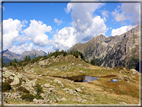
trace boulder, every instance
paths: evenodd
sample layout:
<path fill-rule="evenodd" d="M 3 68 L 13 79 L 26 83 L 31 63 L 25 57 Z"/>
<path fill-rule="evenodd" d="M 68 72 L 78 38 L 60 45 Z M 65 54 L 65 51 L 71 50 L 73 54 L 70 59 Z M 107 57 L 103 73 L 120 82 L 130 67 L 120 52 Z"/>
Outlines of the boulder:
<path fill-rule="evenodd" d="M 76 97 L 72 100 L 74 101 L 83 102 L 83 99 L 79 97 Z"/>
<path fill-rule="evenodd" d="M 33 100 L 34 105 L 35 104 L 45 104 L 47 102 L 41 99 L 38 99 L 38 101 L 35 97 Z"/>
<path fill-rule="evenodd" d="M 19 78 L 23 78 L 23 75 L 18 73 L 17 77 Z"/>
<path fill-rule="evenodd" d="M 130 69 L 130 70 L 132 73 L 133 74 L 138 74 L 138 71 L 134 69 Z"/>
<path fill-rule="evenodd" d="M 12 75 L 13 75 L 13 73 L 9 71 L 8 72 L 8 68 L 4 73 L 3 71 L 3 77 L 9 78 L 8 77 Z"/>
<path fill-rule="evenodd" d="M 13 80 L 14 80 L 14 77 L 12 76 L 8 77 Z"/>
<path fill-rule="evenodd" d="M 65 93 L 73 94 L 73 90 L 68 88 L 64 88 L 63 90 L 67 92 Z"/>
<path fill-rule="evenodd" d="M 20 82 L 18 77 L 16 76 L 15 75 L 13 82 L 10 84 L 13 85 L 19 84 L 19 82 Z"/>
<path fill-rule="evenodd" d="M 64 97 L 60 100 L 64 101 L 68 100 Z"/>
<path fill-rule="evenodd" d="M 44 87 L 46 88 L 48 88 L 53 87 L 49 84 L 45 84 Z"/>
<path fill-rule="evenodd" d="M 39 76 L 42 77 L 41 73 Z"/>
<path fill-rule="evenodd" d="M 60 80 L 56 79 L 53 81 L 59 84 L 63 84 L 62 83 Z"/>
<path fill-rule="evenodd" d="M 78 92 L 82 92 L 80 88 L 76 88 L 75 91 Z"/>

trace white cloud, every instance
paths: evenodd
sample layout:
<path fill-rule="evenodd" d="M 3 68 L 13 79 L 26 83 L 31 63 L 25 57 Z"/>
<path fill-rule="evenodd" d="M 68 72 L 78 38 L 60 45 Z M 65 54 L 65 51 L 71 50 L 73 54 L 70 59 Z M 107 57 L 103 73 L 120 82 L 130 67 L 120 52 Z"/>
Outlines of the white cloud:
<path fill-rule="evenodd" d="M 62 20 L 59 21 L 56 17 L 54 20 L 55 24 L 56 22 L 58 26 L 59 25 L 62 23 Z"/>
<path fill-rule="evenodd" d="M 100 8 L 103 4 L 99 3 L 68 3 L 67 8 L 64 10 L 68 13 L 71 12 L 71 16 L 73 20 L 72 25 L 77 31 L 78 32 L 82 32 L 82 33 L 86 31 L 86 29 L 90 28 L 92 27 L 93 17 L 93 13 L 96 9 Z M 72 9 L 72 13 L 71 11 Z"/>
<path fill-rule="evenodd" d="M 50 41 L 50 44 L 54 45 L 53 46 L 52 50 L 58 49 L 63 50 L 61 49 L 67 50 L 77 43 L 81 42 L 82 44 L 85 40 L 86 43 L 86 41 L 92 39 L 87 37 L 89 36 L 90 37 L 98 36 L 97 35 L 101 34 L 105 34 L 105 33 L 107 30 L 105 23 L 104 25 L 104 20 L 100 18 L 102 17 L 99 16 L 97 16 L 93 18 L 93 20 L 91 28 L 86 29 L 84 33 L 80 32 L 79 32 L 73 27 L 65 27 L 62 29 L 58 31 L 57 29 L 55 36 L 54 34 L 53 39 L 54 40 Z"/>
<path fill-rule="evenodd" d="M 30 20 L 30 22 L 31 22 L 29 27 L 24 30 L 23 33 L 25 33 L 27 38 L 29 38 L 27 39 L 33 42 L 33 43 L 37 45 L 44 46 L 48 43 L 48 36 L 44 33 L 49 32 L 53 29 L 52 28 L 51 26 L 47 26 L 45 23 L 44 25 L 42 21 Z"/>
<path fill-rule="evenodd" d="M 52 44 L 55 49 L 64 49 L 65 50 L 73 46 L 76 42 L 76 36 L 74 28 L 70 27 L 65 27 L 58 32 L 58 33 L 53 36 L 53 40 Z"/>
<path fill-rule="evenodd" d="M 68 3 L 66 10 L 65 8 L 66 13 L 67 13 L 71 12 L 72 20 L 73 18 L 72 27 L 75 29 L 76 33 L 76 38 L 77 42 L 82 42 L 86 39 L 83 38 L 87 38 L 87 36 L 93 37 L 96 36 L 101 33 L 105 34 L 106 30 L 107 32 L 107 26 L 106 28 L 105 22 L 106 18 L 104 18 L 104 19 L 99 16 L 97 16 L 93 17 L 93 13 L 99 8 L 105 4 L 97 3 Z"/>
<path fill-rule="evenodd" d="M 123 26 L 119 28 L 116 29 L 112 29 L 111 35 L 113 36 L 120 35 L 126 32 L 136 26 L 130 26 L 132 25 L 128 26 Z"/>
<path fill-rule="evenodd" d="M 91 28 L 85 29 L 87 30 L 83 33 L 80 33 L 79 37 L 78 37 L 80 40 L 79 40 L 77 41 L 84 42 L 82 41 L 81 40 L 82 39 L 83 40 L 86 41 L 82 38 L 85 38 L 90 35 L 92 35 L 92 37 L 94 37 L 100 34 L 105 34 L 105 33 L 108 29 L 105 24 L 104 22 L 106 21 L 99 16 L 97 16 L 93 18 L 93 20 Z"/>
<path fill-rule="evenodd" d="M 14 20 L 10 18 L 6 20 L 3 20 L 3 49 L 7 49 L 11 48 L 13 44 L 16 40 L 17 37 L 18 39 L 19 33 L 22 29 L 22 26 L 24 26 L 20 21 L 16 19 Z"/>
<path fill-rule="evenodd" d="M 18 54 L 22 54 L 23 51 L 31 51 L 33 49 L 34 45 L 33 43 L 30 43 L 29 47 L 27 43 L 25 43 L 19 46 L 17 46 L 13 45 L 9 50 L 13 52 Z"/>
<path fill-rule="evenodd" d="M 134 25 L 138 25 L 139 23 L 140 18 L 139 20 L 140 12 L 140 4 L 138 3 L 122 3 L 122 5 L 116 8 L 112 13 L 112 14 L 115 18 L 116 21 L 124 21 L 128 19 L 129 20 L 131 20 L 131 25 L 133 26 Z"/>
<path fill-rule="evenodd" d="M 72 27 L 65 27 L 62 29 L 58 31 L 58 29 L 57 28 L 56 33 L 53 37 L 53 40 L 51 41 L 50 42 L 51 45 L 53 45 L 52 49 L 49 50 L 62 49 L 67 50 L 77 43 L 80 42 L 82 42 L 81 43 L 85 41 L 85 42 L 90 39 L 92 39 L 89 37 L 93 37 L 98 35 L 102 33 L 104 35 L 107 30 L 108 29 L 105 24 L 105 18 L 100 18 L 102 17 L 98 16 L 93 17 L 93 12 L 97 9 L 103 5 L 104 4 L 96 3 L 98 4 L 84 3 L 80 3 L 82 4 L 76 3 L 68 3 L 66 10 L 65 8 L 66 13 L 67 13 L 71 12 L 72 20 L 73 18 Z"/>
<path fill-rule="evenodd" d="M 105 17 L 109 17 L 109 11 L 105 10 L 100 12 L 103 13 L 101 14 Z"/>

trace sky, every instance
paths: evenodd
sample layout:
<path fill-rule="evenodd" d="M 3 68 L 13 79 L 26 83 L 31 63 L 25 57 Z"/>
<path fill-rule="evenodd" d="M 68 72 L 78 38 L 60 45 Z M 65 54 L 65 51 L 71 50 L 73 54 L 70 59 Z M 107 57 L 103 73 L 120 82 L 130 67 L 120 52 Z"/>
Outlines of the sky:
<path fill-rule="evenodd" d="M 41 50 L 47 53 L 49 52 L 53 52 L 57 49 L 62 50 L 68 50 L 77 43 L 86 43 L 92 38 L 99 35 L 99 34 L 103 34 L 108 37 L 110 36 L 114 36 L 122 34 L 127 31 L 136 26 L 139 25 L 140 17 L 140 3 L 4 3 L 1 7 L 3 10 L 3 50 L 9 49 L 11 51 L 20 54 L 24 51 L 29 51 L 33 49 Z"/>

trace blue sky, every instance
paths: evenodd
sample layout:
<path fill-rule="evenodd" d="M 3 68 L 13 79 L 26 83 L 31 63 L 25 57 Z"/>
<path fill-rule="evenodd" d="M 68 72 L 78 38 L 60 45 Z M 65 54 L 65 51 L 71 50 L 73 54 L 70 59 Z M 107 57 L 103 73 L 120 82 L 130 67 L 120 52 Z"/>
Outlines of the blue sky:
<path fill-rule="evenodd" d="M 140 7 L 139 3 L 90 3 L 35 3 L 3 3 L 3 43 L 4 41 L 3 47 L 4 51 L 6 49 L 12 50 L 10 51 L 20 54 L 27 49 L 29 51 L 33 49 L 42 50 L 46 52 L 54 51 L 57 49 L 62 49 L 67 50 L 77 43 L 85 43 L 94 37 L 100 35 L 98 34 L 103 34 L 107 36 L 107 37 L 112 36 L 119 35 L 129 30 L 139 24 Z"/>

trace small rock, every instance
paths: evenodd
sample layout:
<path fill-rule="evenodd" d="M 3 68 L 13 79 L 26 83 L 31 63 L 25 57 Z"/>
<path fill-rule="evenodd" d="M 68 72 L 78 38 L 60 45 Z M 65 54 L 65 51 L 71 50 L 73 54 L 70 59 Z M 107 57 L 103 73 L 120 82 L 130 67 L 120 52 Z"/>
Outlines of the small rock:
<path fill-rule="evenodd" d="M 119 104 L 127 105 L 126 104 L 128 103 L 123 102 L 119 102 Z"/>
<path fill-rule="evenodd" d="M 41 73 L 39 76 L 42 77 Z"/>
<path fill-rule="evenodd" d="M 82 92 L 80 88 L 76 88 L 75 91 L 78 92 Z"/>
<path fill-rule="evenodd" d="M 60 100 L 64 101 L 68 100 L 64 97 Z"/>
<path fill-rule="evenodd" d="M 52 86 L 49 84 L 45 84 L 44 87 L 46 88 L 50 88 Z"/>

